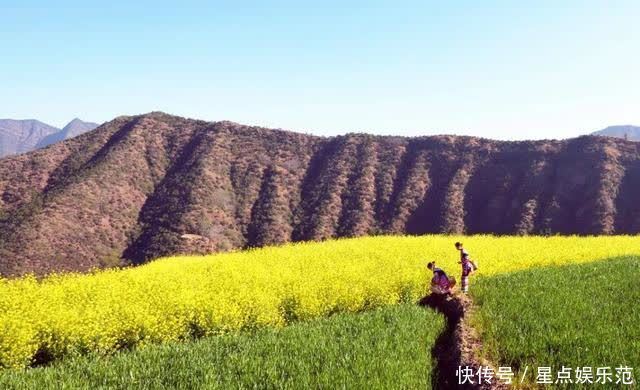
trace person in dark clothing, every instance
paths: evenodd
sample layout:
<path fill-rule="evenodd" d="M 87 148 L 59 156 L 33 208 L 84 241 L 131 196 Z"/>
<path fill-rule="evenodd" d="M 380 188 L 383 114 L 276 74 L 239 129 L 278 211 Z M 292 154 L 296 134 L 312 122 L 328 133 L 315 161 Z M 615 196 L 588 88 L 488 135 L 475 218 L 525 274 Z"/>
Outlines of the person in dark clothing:
<path fill-rule="evenodd" d="M 433 277 L 431 281 L 431 292 L 438 294 L 449 294 L 453 286 L 452 282 L 443 270 L 437 267 L 434 261 L 427 264 L 427 268 L 433 272 Z"/>

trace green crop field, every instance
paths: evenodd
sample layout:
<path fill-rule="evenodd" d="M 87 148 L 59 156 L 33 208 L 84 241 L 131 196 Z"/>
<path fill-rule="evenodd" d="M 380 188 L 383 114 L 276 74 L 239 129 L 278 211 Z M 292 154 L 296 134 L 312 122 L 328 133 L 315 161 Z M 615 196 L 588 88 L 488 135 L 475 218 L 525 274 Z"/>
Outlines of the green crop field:
<path fill-rule="evenodd" d="M 640 301 L 640 257 L 624 257 L 592 263 L 540 268 L 489 277 L 479 278 L 472 290 L 474 301 L 479 307 L 475 321 L 476 328 L 480 330 L 484 344 L 484 354 L 498 365 L 518 368 L 516 375 L 522 376 L 528 366 L 528 372 L 525 376 L 529 382 L 537 382 L 537 367 L 550 367 L 555 374 L 564 366 L 572 369 L 574 381 L 576 377 L 575 368 L 592 367 L 594 383 L 597 378 L 597 368 L 610 367 L 611 379 L 614 385 L 618 367 L 633 367 L 636 375 L 640 372 L 640 311 L 637 306 Z M 593 387 L 588 383 L 553 383 L 558 387 Z"/>
<path fill-rule="evenodd" d="M 328 318 L 299 323 L 282 329 L 264 329 L 251 333 L 245 332 L 229 335 L 206 338 L 196 342 L 172 343 L 161 346 L 151 346 L 132 352 L 123 352 L 107 358 L 86 357 L 64 360 L 49 367 L 29 369 L 25 372 L 6 370 L 0 373 L 0 388 L 39 388 L 116 388 L 127 389 L 133 387 L 149 389 L 176 388 L 185 389 L 208 388 L 380 388 L 409 388 L 422 389 L 430 387 L 433 364 L 431 347 L 444 325 L 443 318 L 431 310 L 414 305 L 404 304 L 360 314 L 340 314 Z"/>

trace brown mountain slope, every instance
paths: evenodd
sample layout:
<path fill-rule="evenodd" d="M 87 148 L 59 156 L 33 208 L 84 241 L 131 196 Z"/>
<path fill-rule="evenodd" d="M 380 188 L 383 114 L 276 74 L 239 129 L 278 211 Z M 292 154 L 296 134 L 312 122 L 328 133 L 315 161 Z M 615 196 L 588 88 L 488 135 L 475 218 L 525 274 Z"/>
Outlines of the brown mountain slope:
<path fill-rule="evenodd" d="M 465 137 L 443 136 L 414 138 L 386 137 L 357 134 L 329 138 L 244 126 L 228 122 L 209 123 L 154 113 L 141 116 L 118 118 L 91 132 L 31 153 L 0 160 L 0 273 L 4 275 L 90 269 L 122 263 L 140 263 L 161 255 L 177 253 L 200 253 L 292 241 L 386 233 L 507 233 L 528 234 L 551 233 L 603 234 L 640 233 L 640 144 L 611 138 L 585 137 L 563 141 L 501 142 Z"/>

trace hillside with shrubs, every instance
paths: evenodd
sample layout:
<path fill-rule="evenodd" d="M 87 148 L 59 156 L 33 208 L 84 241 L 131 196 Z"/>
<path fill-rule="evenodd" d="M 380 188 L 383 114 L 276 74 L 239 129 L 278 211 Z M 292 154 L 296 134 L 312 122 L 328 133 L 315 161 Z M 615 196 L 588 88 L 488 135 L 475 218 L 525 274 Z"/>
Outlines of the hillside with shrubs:
<path fill-rule="evenodd" d="M 146 115 L 116 118 L 95 130 L 27 154 L 0 159 L 0 275 L 7 276 L 93 269 L 143 263 L 159 256 L 183 253 L 208 253 L 297 241 L 384 234 L 466 233 L 526 234 L 637 234 L 640 227 L 640 143 L 611 138 L 586 136 L 568 140 L 511 142 L 456 136 L 434 136 L 410 138 L 361 134 L 326 137 L 242 125 L 230 122 L 203 122 L 155 112 Z"/>

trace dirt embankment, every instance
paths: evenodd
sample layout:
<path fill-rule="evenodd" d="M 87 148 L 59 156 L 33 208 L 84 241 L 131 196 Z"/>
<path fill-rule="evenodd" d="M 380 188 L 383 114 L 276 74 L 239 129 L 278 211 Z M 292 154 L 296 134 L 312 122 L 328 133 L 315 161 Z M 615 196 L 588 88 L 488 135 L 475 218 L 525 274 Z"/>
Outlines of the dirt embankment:
<path fill-rule="evenodd" d="M 444 315 L 446 319 L 446 327 L 437 340 L 432 350 L 432 356 L 437 360 L 436 369 L 432 385 L 433 389 L 480 389 L 484 390 L 495 389 L 506 389 L 510 387 L 494 377 L 489 381 L 480 381 L 477 375 L 471 380 L 458 374 L 459 368 L 470 369 L 473 373 L 477 373 L 479 369 L 489 367 L 497 373 L 495 365 L 488 361 L 480 360 L 476 352 L 482 348 L 482 344 L 476 332 L 468 323 L 468 315 L 473 309 L 472 301 L 466 296 L 460 295 L 444 296 L 433 294 L 421 299 L 420 304 L 434 309 Z"/>

